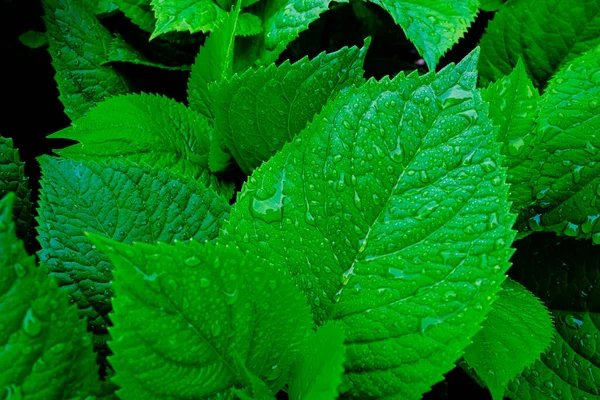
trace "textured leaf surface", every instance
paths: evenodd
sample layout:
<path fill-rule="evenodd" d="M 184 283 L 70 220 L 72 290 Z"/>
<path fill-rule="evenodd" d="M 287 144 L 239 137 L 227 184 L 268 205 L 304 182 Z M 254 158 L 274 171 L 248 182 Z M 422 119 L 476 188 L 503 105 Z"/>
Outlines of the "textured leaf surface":
<path fill-rule="evenodd" d="M 479 6 L 482 10 L 487 11 L 495 11 L 500 9 L 507 1 L 508 0 L 479 0 Z"/>
<path fill-rule="evenodd" d="M 140 166 L 124 160 L 111 163 L 99 163 L 89 160 L 81 161 L 58 158 L 44 157 L 40 159 L 43 173 L 38 232 L 41 249 L 38 254 L 42 263 L 48 267 L 50 274 L 57 277 L 59 284 L 77 303 L 81 311 L 97 334 L 105 331 L 110 309 L 112 267 L 107 258 L 92 246 L 84 236 L 84 232 L 95 232 L 126 243 L 137 241 L 150 243 L 195 240 L 202 241 L 214 239 L 229 208 L 224 199 L 200 183 L 163 171 Z"/>
<path fill-rule="evenodd" d="M 479 70 L 483 80 L 493 81 L 511 72 L 521 57 L 536 86 L 544 86 L 562 64 L 569 61 L 600 44 L 600 3 L 596 0 L 530 0 L 528 1 L 513 1 L 506 4 L 489 24 L 486 32 L 481 41 L 481 54 Z"/>
<path fill-rule="evenodd" d="M 519 243 L 518 249 L 513 260 L 514 266 L 511 270 L 515 277 L 544 301 L 553 314 L 556 331 L 553 344 L 532 367 L 527 369 L 521 376 L 511 382 L 507 396 L 516 400 L 537 400 L 557 398 L 563 400 L 600 399 L 600 360 L 600 252 L 597 247 L 588 241 L 579 241 L 569 238 L 559 238 L 548 235 L 533 235 Z"/>
<path fill-rule="evenodd" d="M 150 33 L 154 31 L 156 22 L 151 5 L 151 0 L 113 0 L 118 6 L 121 11 L 135 24 L 145 31 Z"/>
<path fill-rule="evenodd" d="M 254 65 L 267 65 L 276 61 L 279 56 L 286 48 L 288 44 L 298 37 L 299 33 L 309 28 L 309 24 L 318 19 L 321 13 L 325 12 L 328 8 L 331 0 L 271 0 L 264 2 L 258 16 L 263 20 L 263 31 L 258 35 L 251 37 L 236 50 L 236 54 L 239 59 L 234 69 L 240 72 Z"/>
<path fill-rule="evenodd" d="M 33 219 L 31 214 L 32 208 L 31 195 L 31 191 L 28 184 L 29 180 L 24 174 L 24 163 L 20 161 L 18 151 L 14 148 L 12 139 L 0 136 L 0 199 L 4 197 L 10 192 L 16 193 L 15 200 L 12 208 L 16 221 L 18 237 L 25 241 L 28 239 Z"/>
<path fill-rule="evenodd" d="M 109 358 L 116 371 L 115 381 L 123 388 L 118 392 L 120 397 L 131 399 L 206 398 L 228 391 L 235 386 L 244 386 L 244 372 L 237 368 L 235 359 L 239 358 L 250 372 L 279 390 L 287 376 L 291 361 L 298 351 L 312 324 L 306 301 L 289 278 L 282 275 L 266 262 L 243 254 L 234 247 L 203 245 L 193 242 L 171 246 L 164 244 L 153 246 L 138 243 L 132 246 L 94 236 L 92 240 L 115 264 L 114 283 L 116 296 L 113 301 L 115 312 L 110 316 L 114 323 L 111 333 L 113 340 L 109 344 L 115 355 Z"/>
<path fill-rule="evenodd" d="M 338 398 L 338 386 L 342 383 L 343 365 L 345 360 L 344 331 L 341 327 L 333 324 L 326 324 L 318 329 L 316 333 L 310 336 L 304 345 L 298 364 L 294 366 L 294 375 L 289 387 L 289 396 L 291 400 L 334 400 Z"/>
<path fill-rule="evenodd" d="M 534 200 L 531 190 L 531 162 L 529 158 L 532 148 L 540 97 L 538 92 L 528 77 L 523 62 L 518 62 L 513 72 L 492 84 L 486 89 L 482 90 L 483 100 L 490 102 L 490 116 L 495 124 L 499 125 L 498 141 L 503 144 L 502 153 L 507 156 L 504 163 L 508 170 L 507 182 L 511 184 L 510 198 L 513 203 L 513 210 L 519 210 L 532 204 Z"/>
<path fill-rule="evenodd" d="M 151 3 L 155 14 L 156 22 L 156 28 L 153 32 L 151 38 L 154 38 L 164 33 L 176 31 L 189 31 L 190 33 L 201 32 L 207 32 L 213 29 L 216 23 L 221 20 L 226 16 L 226 12 L 214 0 L 152 0 Z"/>
<path fill-rule="evenodd" d="M 542 304 L 540 300 L 524 287 L 515 281 L 508 279 L 503 284 L 498 299 L 494 302 L 491 310 L 483 324 L 482 330 L 473 339 L 473 344 L 466 349 L 464 358 L 486 384 L 495 400 L 502 400 L 508 383 L 525 369 L 539 359 L 541 354 L 548 348 L 551 343 L 554 332 L 553 322 L 547 308 Z"/>
<path fill-rule="evenodd" d="M 546 92 L 542 97 L 537 124 L 537 133 L 533 142 L 533 150 L 529 155 L 533 165 L 532 192 L 537 200 L 529 224 L 532 230 L 545 230 L 582 238 L 593 238 L 596 243 L 600 243 L 600 227 L 597 223 L 600 216 L 600 138 L 595 134 L 600 128 L 600 47 L 574 60 L 562 69 L 549 84 Z"/>
<path fill-rule="evenodd" d="M 288 268 L 308 297 L 318 324 L 331 319 L 339 320 L 346 329 L 347 356 L 346 373 L 342 391 L 361 399 L 387 397 L 417 399 L 449 371 L 480 326 L 508 266 L 514 218 L 508 211 L 505 170 L 500 167 L 499 145 L 495 144 L 495 132 L 479 92 L 475 90 L 477 57 L 474 53 L 457 66 L 449 66 L 438 74 L 402 76 L 378 82 L 371 80 L 359 88 L 342 93 L 321 112 L 305 130 L 253 173 L 239 195 L 229 222 L 224 225 L 219 240 L 233 242 L 279 266 Z"/>
<path fill-rule="evenodd" d="M 86 2 L 74 0 L 43 0 L 43 4 L 45 12 L 44 20 L 49 40 L 49 52 L 52 58 L 52 64 L 56 72 L 55 78 L 60 94 L 59 98 L 65 108 L 65 113 L 71 120 L 75 120 L 84 115 L 98 103 L 102 101 L 107 97 L 128 92 L 127 85 L 121 76 L 111 67 L 103 64 L 107 57 L 106 53 L 112 39 L 110 32 L 101 25 Z"/>
<path fill-rule="evenodd" d="M 108 50 L 106 63 L 115 62 L 123 62 L 169 70 L 190 70 L 189 65 L 174 66 L 170 66 L 153 61 L 140 52 L 124 40 L 120 35 L 116 35 L 111 42 Z"/>
<path fill-rule="evenodd" d="M 362 49 L 356 47 L 344 48 L 332 54 L 321 53 L 311 61 L 306 57 L 291 65 L 287 60 L 279 66 L 272 64 L 266 68 L 252 69 L 211 86 L 212 99 L 214 103 L 215 126 L 219 141 L 225 144 L 244 172 L 248 173 L 272 156 L 305 127 L 327 102 L 339 93 L 353 86 L 359 86 L 364 82 L 362 65 L 369 45 L 369 40 Z"/>
<path fill-rule="evenodd" d="M 95 356 L 92 350 L 90 335 L 86 331 L 85 322 L 78 319 L 76 307 L 69 306 L 67 295 L 59 290 L 54 280 L 47 277 L 44 269 L 35 267 L 35 257 L 27 255 L 22 242 L 16 238 L 11 207 L 15 197 L 11 194 L 0 200 L 0 327 L 0 384 L 7 399 L 31 399 L 40 400 L 71 399 L 81 395 L 83 399 L 99 388 Z"/>
<path fill-rule="evenodd" d="M 391 15 L 395 22 L 401 26 L 407 37 L 415 46 L 426 62 L 430 70 L 434 70 L 441 56 L 461 38 L 475 18 L 478 8 L 478 0 L 452 0 L 448 1 L 430 0 L 369 0 L 385 9 Z"/>

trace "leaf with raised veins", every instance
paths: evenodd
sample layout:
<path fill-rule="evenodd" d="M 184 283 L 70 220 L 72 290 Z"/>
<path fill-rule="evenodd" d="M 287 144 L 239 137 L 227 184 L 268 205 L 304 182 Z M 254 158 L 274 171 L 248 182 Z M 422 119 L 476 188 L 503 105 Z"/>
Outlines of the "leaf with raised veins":
<path fill-rule="evenodd" d="M 492 308 L 483 324 L 482 330 L 473 338 L 473 342 L 465 351 L 464 358 L 487 386 L 495 400 L 503 400 L 508 383 L 525 369 L 539 359 L 541 354 L 550 346 L 554 332 L 553 322 L 548 310 L 539 299 L 524 287 L 511 279 L 507 279 L 503 284 L 497 300 L 493 304 Z"/>
<path fill-rule="evenodd" d="M 479 69 L 482 81 L 494 81 L 505 75 L 510 74 L 520 58 L 523 60 L 526 68 L 537 87 L 543 87 L 559 68 L 566 63 L 600 44 L 600 3 L 596 0 L 534 0 L 524 1 L 520 0 L 506 3 L 489 24 L 486 32 L 480 41 L 481 53 Z"/>
<path fill-rule="evenodd" d="M 43 268 L 36 268 L 35 257 L 27 255 L 22 242 L 16 237 L 12 206 L 15 199 L 12 193 L 0 200 L 0 386 L 6 399 L 54 400 L 80 398 L 97 393 L 100 384 L 91 336 L 86 331 L 86 323 L 77 317 L 77 309 L 69 304 L 66 294 L 59 290 L 53 278 L 48 279 Z"/>
<path fill-rule="evenodd" d="M 210 90 L 214 108 L 216 134 L 219 141 L 227 147 L 244 172 L 249 173 L 273 155 L 297 135 L 324 105 L 338 94 L 353 86 L 359 86 L 364 82 L 362 65 L 370 42 L 368 38 L 363 48 L 345 47 L 336 52 L 328 54 L 323 52 L 310 61 L 307 56 L 291 65 L 287 60 L 277 67 L 275 64 L 257 69 L 251 69 L 241 74 L 211 85 Z"/>
<path fill-rule="evenodd" d="M 351 398 L 418 398 L 450 370 L 479 328 L 508 270 L 514 218 L 510 213 L 505 169 L 501 167 L 500 145 L 495 142 L 496 133 L 476 85 L 476 51 L 459 64 L 446 67 L 440 73 L 400 75 L 393 79 L 371 80 L 360 87 L 347 90 L 325 106 L 306 129 L 268 161 L 255 170 L 241 190 L 228 222 L 223 226 L 218 242 L 234 242 L 242 248 L 290 271 L 309 300 L 317 324 L 333 319 L 345 327 L 347 355 L 346 372 L 341 391 Z"/>
<path fill-rule="evenodd" d="M 18 237 L 25 242 L 28 240 L 33 221 L 32 212 L 31 191 L 29 188 L 29 180 L 24 173 L 24 163 L 20 161 L 18 150 L 14 148 L 12 139 L 0 136 L 0 199 L 12 191 L 16 196 L 12 208 L 16 221 Z"/>
<path fill-rule="evenodd" d="M 293 369 L 292 378 L 289 385 L 289 399 L 294 400 L 334 400 L 338 398 L 338 388 L 342 381 L 342 375 L 344 371 L 343 365 L 345 360 L 344 331 L 340 326 L 329 323 L 321 327 L 306 340 L 299 358 Z"/>
<path fill-rule="evenodd" d="M 532 208 L 522 213 L 523 219 L 529 217 L 529 228 L 534 231 L 543 230 L 580 238 L 592 238 L 595 243 L 600 243 L 600 227 L 597 223 L 600 216 L 600 138 L 593 133 L 600 130 L 600 47 L 574 60 L 561 69 L 550 82 L 546 91 L 541 98 L 535 138 L 532 142 L 533 149 L 528 156 L 531 164 L 531 192 L 536 201 Z"/>
<path fill-rule="evenodd" d="M 92 246 L 84 236 L 84 232 L 95 232 L 126 243 L 137 241 L 149 243 L 196 240 L 200 241 L 213 240 L 217 235 L 223 220 L 228 216 L 229 206 L 222 197 L 198 181 L 124 160 L 101 163 L 89 160 L 75 160 L 43 156 L 40 160 L 42 171 L 42 188 L 40 196 L 38 239 L 42 248 L 38 253 L 41 262 L 58 281 L 60 287 L 69 293 L 80 309 L 80 315 L 86 317 L 95 333 L 105 333 L 110 309 L 112 266 L 106 257 Z"/>
<path fill-rule="evenodd" d="M 65 108 L 65 113 L 71 120 L 75 120 L 83 116 L 107 97 L 129 92 L 128 86 L 121 75 L 109 65 L 104 65 L 112 37 L 111 33 L 98 21 L 91 8 L 84 1 L 76 0 L 42 0 L 45 12 L 44 22 L 47 30 L 46 34 L 49 42 L 49 52 L 52 58 L 52 64 L 56 72 L 55 78 L 60 94 L 59 98 Z"/>
<path fill-rule="evenodd" d="M 511 74 L 500 79 L 481 91 L 484 100 L 490 103 L 490 117 L 499 127 L 498 140 L 502 145 L 502 152 L 506 157 L 504 164 L 508 169 L 507 182 L 511 184 L 510 199 L 513 203 L 513 210 L 517 212 L 522 209 L 534 203 L 535 199 L 532 195 L 531 188 L 532 173 L 530 156 L 533 141 L 540 98 L 539 92 L 533 85 L 527 74 L 523 63 L 519 61 Z"/>
<path fill-rule="evenodd" d="M 114 313 L 110 316 L 115 326 L 110 329 L 112 340 L 109 345 L 114 353 L 110 360 L 116 372 L 113 380 L 122 387 L 117 393 L 121 398 L 134 399 L 193 398 L 221 398 L 233 389 L 250 385 L 246 370 L 267 384 L 275 393 L 286 382 L 291 364 L 313 324 L 305 299 L 287 276 L 283 275 L 267 262 L 243 253 L 234 246 L 188 243 L 150 245 L 139 243 L 127 245 L 95 235 L 90 239 L 114 262 Z"/>
<path fill-rule="evenodd" d="M 592 400 L 600 399 L 600 364 L 599 360 L 600 348 L 600 250 L 589 241 L 548 235 L 536 234 L 518 243 L 511 270 L 511 275 L 544 301 L 554 317 L 555 331 L 553 343 L 535 364 L 528 368 L 510 383 L 506 396 L 515 400 L 544 400 L 548 399 L 577 400 L 585 399 Z"/>
<path fill-rule="evenodd" d="M 452 0 L 448 1 L 430 0 L 368 0 L 384 8 L 392 17 L 396 23 L 400 25 L 408 38 L 415 46 L 427 64 L 430 70 L 434 70 L 441 56 L 462 38 L 467 29 L 474 20 L 478 10 L 478 0 Z"/>

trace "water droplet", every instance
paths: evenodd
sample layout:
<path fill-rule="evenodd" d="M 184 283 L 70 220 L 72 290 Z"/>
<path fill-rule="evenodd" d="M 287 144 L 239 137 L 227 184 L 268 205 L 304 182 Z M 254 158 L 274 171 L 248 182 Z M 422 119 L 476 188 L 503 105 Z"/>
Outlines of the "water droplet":
<path fill-rule="evenodd" d="M 583 166 L 576 166 L 572 171 L 572 175 L 574 183 L 578 184 L 581 180 L 581 171 L 583 168 Z"/>
<path fill-rule="evenodd" d="M 543 230 L 542 222 L 541 219 L 542 215 L 540 214 L 536 214 L 536 215 L 530 218 L 529 217 L 528 223 L 533 232 L 534 231 L 538 232 Z"/>
<path fill-rule="evenodd" d="M 42 326 L 41 322 L 34 314 L 31 308 L 29 308 L 26 313 L 23 319 L 22 323 L 22 327 L 25 333 L 31 337 L 35 337 L 40 334 Z"/>
<path fill-rule="evenodd" d="M 344 157 L 340 154 L 338 154 L 333 157 L 334 164 L 335 163 L 339 163 L 343 158 Z"/>
<path fill-rule="evenodd" d="M 283 216 L 283 201 L 284 197 L 282 191 L 284 183 L 280 182 L 269 192 L 263 189 L 257 189 L 255 196 L 250 203 L 250 211 L 253 216 L 267 223 L 281 221 Z"/>
<path fill-rule="evenodd" d="M 201 278 L 200 282 L 200 286 L 203 288 L 205 288 L 209 286 L 210 284 L 210 280 L 206 278 Z"/>
<path fill-rule="evenodd" d="M 201 261 L 198 257 L 194 256 L 193 256 L 184 260 L 184 264 L 191 267 L 194 267 L 199 265 Z"/>
<path fill-rule="evenodd" d="M 588 234 L 591 233 L 594 227 L 598 221 L 598 219 L 600 215 L 589 215 L 591 216 L 587 216 L 587 218 L 585 222 L 581 225 L 581 229 L 584 234 Z"/>
<path fill-rule="evenodd" d="M 580 226 L 571 222 L 567 222 L 563 232 L 567 236 L 575 237 L 578 236 Z"/>
<path fill-rule="evenodd" d="M 216 320 L 212 323 L 211 328 L 211 332 L 214 337 L 218 337 L 219 336 L 221 332 L 221 328 L 220 324 L 218 320 Z"/>
<path fill-rule="evenodd" d="M 317 296 L 316 298 L 315 296 L 314 303 L 317 307 L 320 306 L 321 302 L 319 297 Z"/>
<path fill-rule="evenodd" d="M 472 91 L 467 91 L 459 86 L 454 86 L 443 93 L 440 97 L 443 107 L 445 108 L 459 104 L 471 99 L 472 99 L 473 95 Z"/>
<path fill-rule="evenodd" d="M 516 156 L 520 155 L 523 151 L 525 146 L 525 141 L 521 138 L 517 138 L 508 142 L 508 153 L 511 155 Z"/>
<path fill-rule="evenodd" d="M 595 109 L 600 105 L 600 101 L 597 99 L 591 99 L 588 104 L 591 109 Z"/>
<path fill-rule="evenodd" d="M 27 273 L 27 269 L 21 264 L 19 263 L 15 263 L 14 268 L 15 273 L 19 278 L 23 278 L 25 277 Z"/>

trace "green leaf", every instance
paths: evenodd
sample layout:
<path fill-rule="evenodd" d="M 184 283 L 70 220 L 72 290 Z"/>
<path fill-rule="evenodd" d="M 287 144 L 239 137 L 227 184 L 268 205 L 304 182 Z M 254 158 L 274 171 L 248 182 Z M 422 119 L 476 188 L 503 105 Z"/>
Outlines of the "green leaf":
<path fill-rule="evenodd" d="M 177 70 L 186 71 L 190 70 L 190 66 L 186 65 L 176 66 L 169 66 L 161 63 L 155 62 L 150 59 L 136 49 L 130 44 L 125 41 L 119 34 L 112 38 L 105 63 L 118 62 L 123 62 L 169 70 Z"/>
<path fill-rule="evenodd" d="M 8 193 L 12 192 L 16 194 L 13 204 L 12 210 L 16 219 L 17 231 L 18 237 L 27 242 L 33 220 L 31 212 L 32 212 L 31 190 L 29 188 L 29 180 L 24 173 L 24 163 L 20 161 L 18 150 L 13 147 L 13 139 L 0 136 L 0 199 L 5 197 Z"/>
<path fill-rule="evenodd" d="M 494 129 L 476 85 L 476 51 L 459 64 L 448 66 L 437 74 L 398 76 L 393 80 L 369 81 L 360 87 L 347 90 L 330 102 L 305 130 L 253 173 L 239 194 L 229 220 L 220 231 L 219 242 L 231 242 L 291 272 L 299 287 L 305 292 L 318 324 L 333 319 L 345 326 L 347 351 L 346 374 L 341 391 L 354 399 L 391 398 L 417 399 L 450 370 L 479 328 L 508 269 L 514 216 L 509 213 L 508 188 Z"/>
<path fill-rule="evenodd" d="M 478 0 L 452 0 L 448 1 L 430 0 L 369 0 L 375 4 L 379 5 L 391 15 L 395 22 L 401 26 L 407 37 L 415 46 L 427 64 L 430 70 L 434 70 L 441 56 L 445 54 L 464 34 L 469 26 L 473 22 L 478 11 Z"/>
<path fill-rule="evenodd" d="M 212 0 L 151 0 L 152 7 L 154 11 L 156 20 L 156 27 L 151 36 L 151 40 L 165 33 L 177 31 L 179 32 L 188 31 L 191 33 L 211 31 L 215 26 L 215 24 L 226 16 L 226 11 Z"/>
<path fill-rule="evenodd" d="M 600 243 L 600 227 L 597 223 L 600 216 L 600 138 L 592 133 L 600 130 L 600 47 L 574 60 L 559 71 L 550 83 L 541 100 L 533 149 L 528 156 L 531 160 L 532 169 L 531 192 L 537 199 L 531 213 L 523 213 L 524 217 L 534 215 L 529 221 L 530 228 L 535 231 L 543 230 L 581 238 L 593 238 L 596 243 Z"/>
<path fill-rule="evenodd" d="M 107 97 L 128 92 L 127 84 L 119 74 L 111 67 L 104 64 L 112 37 L 109 31 L 101 25 L 86 2 L 75 0 L 42 0 L 45 12 L 44 22 L 47 30 L 46 34 L 49 39 L 49 52 L 52 58 L 52 64 L 56 72 L 55 78 L 60 94 L 59 98 L 65 108 L 65 113 L 71 120 L 75 120 L 84 115 Z"/>
<path fill-rule="evenodd" d="M 112 0 L 117 4 L 119 8 L 133 23 L 137 25 L 143 30 L 150 33 L 155 29 L 155 22 L 156 22 L 151 5 L 151 0 Z"/>
<path fill-rule="evenodd" d="M 498 141 L 503 144 L 502 152 L 506 157 L 504 165 L 508 168 L 507 182 L 511 184 L 511 200 L 513 204 L 513 210 L 517 211 L 531 205 L 534 201 L 531 192 L 531 161 L 529 157 L 534 136 L 540 96 L 538 92 L 527 75 L 523 64 L 520 60 L 511 74 L 500 79 L 482 91 L 483 100 L 490 102 L 490 116 L 495 124 L 499 125 Z"/>
<path fill-rule="evenodd" d="M 95 3 L 96 3 L 95 7 L 94 12 L 97 16 L 102 17 L 111 15 L 117 12 L 119 9 L 118 5 L 115 3 L 119 0 L 96 0 Z"/>
<path fill-rule="evenodd" d="M 508 0 L 479 0 L 479 8 L 485 11 L 496 11 L 500 9 L 507 1 Z"/>
<path fill-rule="evenodd" d="M 232 70 L 234 50 L 235 32 L 238 25 L 239 7 L 230 12 L 225 19 L 218 24 L 204 43 L 195 59 L 188 82 L 187 92 L 189 107 L 211 119 L 215 117 L 212 110 L 212 102 L 208 88 L 210 83 L 220 81 L 232 75 Z"/>
<path fill-rule="evenodd" d="M 270 64 L 276 61 L 279 56 L 286 48 L 288 44 L 298 37 L 301 32 L 307 29 L 310 23 L 318 19 L 321 13 L 325 12 L 328 8 L 331 0 L 267 0 L 258 8 L 258 16 L 263 20 L 263 31 L 258 35 L 253 36 L 242 43 L 236 50 L 236 59 L 235 71 L 243 71 L 250 67 Z"/>
<path fill-rule="evenodd" d="M 509 381 L 513 379 L 527 367 L 539 359 L 541 354 L 550 346 L 554 332 L 552 320 L 547 308 L 531 292 L 515 281 L 508 279 L 502 284 L 502 290 L 483 324 L 483 328 L 473 339 L 473 343 L 465 351 L 464 358 L 488 387 L 495 400 L 502 400 Z"/>
<path fill-rule="evenodd" d="M 290 365 L 312 325 L 310 314 L 304 298 L 290 280 L 266 262 L 242 253 L 233 246 L 202 245 L 194 242 L 172 246 L 163 243 L 153 246 L 139 243 L 126 245 L 94 235 L 91 239 L 115 264 L 114 281 L 115 294 L 112 335 L 113 341 L 108 343 L 114 353 L 110 360 L 116 371 L 114 381 L 121 386 L 119 397 L 130 399 L 206 398 L 227 392 L 247 379 L 245 372 L 236 367 L 236 357 L 242 360 L 246 369 L 278 391 L 287 378 Z"/>
<path fill-rule="evenodd" d="M 289 396 L 291 400 L 334 400 L 338 398 L 338 387 L 342 381 L 342 375 L 344 371 L 343 364 L 345 360 L 344 331 L 340 326 L 330 323 L 319 328 L 315 334 L 311 335 L 304 345 L 299 361 L 294 367 L 292 380 L 289 386 Z"/>
<path fill-rule="evenodd" d="M 536 234 L 520 242 L 513 258 L 514 265 L 511 269 L 512 275 L 546 303 L 554 318 L 555 326 L 554 342 L 535 364 L 511 382 L 507 396 L 516 400 L 537 400 L 557 398 L 563 400 L 600 399 L 600 364 L 598 360 L 600 345 L 600 250 L 590 242 L 546 235 Z"/>
<path fill-rule="evenodd" d="M 0 384 L 7 399 L 70 399 L 79 396 L 85 398 L 99 389 L 99 382 L 91 338 L 86 331 L 85 323 L 78 318 L 76 308 L 69 305 L 67 296 L 58 289 L 54 279 L 48 279 L 43 268 L 35 268 L 35 257 L 27 255 L 22 242 L 16 238 L 12 206 L 15 199 L 12 193 L 0 200 L 0 327 Z"/>
<path fill-rule="evenodd" d="M 368 38 L 362 50 L 356 47 L 343 48 L 336 52 L 328 54 L 323 52 L 312 60 L 306 57 L 293 64 L 286 60 L 283 64 L 248 70 L 244 73 L 211 85 L 210 89 L 214 105 L 215 125 L 218 141 L 225 144 L 244 172 L 249 173 L 281 149 L 285 143 L 293 139 L 331 98 L 353 86 L 359 86 L 364 82 L 362 65 L 370 42 Z"/>
<path fill-rule="evenodd" d="M 506 4 L 489 24 L 487 30 L 480 43 L 481 51 L 479 70 L 483 81 L 493 81 L 511 72 L 519 59 L 523 60 L 526 68 L 536 85 L 541 87 L 553 76 L 560 66 L 600 44 L 600 3 L 596 0 L 530 0 L 528 1 L 513 1 Z"/>
<path fill-rule="evenodd" d="M 110 309 L 112 267 L 107 258 L 92 246 L 84 236 L 84 232 L 95 232 L 126 243 L 137 241 L 150 243 L 195 240 L 202 241 L 215 239 L 223 220 L 228 214 L 229 206 L 223 198 L 199 182 L 157 169 L 153 169 L 122 160 L 109 163 L 100 163 L 89 160 L 74 160 L 43 156 L 40 160 L 43 177 L 40 197 L 38 237 L 41 247 L 38 253 L 41 263 L 48 267 L 50 274 L 57 277 L 59 284 L 77 303 L 80 309 L 80 315 L 86 317 L 93 330 L 100 334 L 105 333 Z"/>
<path fill-rule="evenodd" d="M 240 14 L 237 28 L 235 32 L 236 35 L 245 36 L 249 36 L 256 35 L 262 32 L 262 23 L 261 19 L 257 16 L 249 13 Z"/>
<path fill-rule="evenodd" d="M 31 30 L 29 30 L 19 36 L 19 41 L 24 45 L 33 49 L 39 48 L 48 45 L 48 41 L 44 32 L 40 32 Z"/>

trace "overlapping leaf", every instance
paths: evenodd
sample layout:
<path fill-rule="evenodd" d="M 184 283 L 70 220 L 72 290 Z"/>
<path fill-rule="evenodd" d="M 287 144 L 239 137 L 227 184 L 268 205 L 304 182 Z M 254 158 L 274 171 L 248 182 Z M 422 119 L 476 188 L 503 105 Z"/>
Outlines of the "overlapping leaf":
<path fill-rule="evenodd" d="M 28 179 L 24 174 L 24 163 L 20 161 L 18 151 L 14 148 L 12 139 L 0 136 L 0 198 L 4 198 L 10 191 L 16 194 L 12 208 L 16 220 L 18 237 L 27 242 L 33 219 L 32 213 L 31 191 L 28 184 Z"/>
<path fill-rule="evenodd" d="M 493 81 L 511 72 L 519 59 L 522 59 L 536 86 L 543 86 L 562 65 L 600 44 L 600 3 L 596 0 L 531 0 L 529 1 L 511 1 L 506 4 L 489 24 L 486 32 L 481 41 L 481 56 L 479 70 L 484 81 Z"/>
<path fill-rule="evenodd" d="M 190 69 L 189 65 L 170 66 L 153 61 L 140 52 L 124 40 L 119 34 L 113 37 L 108 50 L 105 63 L 119 62 L 123 62 L 169 70 L 188 70 Z"/>
<path fill-rule="evenodd" d="M 554 316 L 555 334 L 553 343 L 538 361 L 510 384 L 507 396 L 516 400 L 541 400 L 551 398 L 558 398 L 562 400 L 599 399 L 600 395 L 600 363 L 598 357 L 600 352 L 600 252 L 597 247 L 588 241 L 579 241 L 569 238 L 558 238 L 548 235 L 536 234 L 520 242 L 513 261 L 515 265 L 511 270 L 515 277 L 544 301 Z"/>
<path fill-rule="evenodd" d="M 244 172 L 250 172 L 282 148 L 285 143 L 293 139 L 331 98 L 353 86 L 359 86 L 364 82 L 362 65 L 370 42 L 368 39 L 362 49 L 356 47 L 346 48 L 330 54 L 322 53 L 312 60 L 306 57 L 293 64 L 287 61 L 279 66 L 272 64 L 266 68 L 252 69 L 228 79 L 212 85 L 210 90 L 214 107 L 216 133 L 220 142 L 225 144 Z"/>
<path fill-rule="evenodd" d="M 43 174 L 39 216 L 38 239 L 41 245 L 39 253 L 40 260 L 58 280 L 59 284 L 78 304 L 81 315 L 86 317 L 94 330 L 99 333 L 105 332 L 110 308 L 112 268 L 106 257 L 94 248 L 84 236 L 84 232 L 95 232 L 126 243 L 137 241 L 150 243 L 195 240 L 202 241 L 215 239 L 223 220 L 227 215 L 229 206 L 222 197 L 199 182 L 164 171 L 153 169 L 123 160 L 107 163 L 101 163 L 89 160 L 80 161 L 60 158 L 44 157 L 40 159 Z"/>
<path fill-rule="evenodd" d="M 155 20 L 151 5 L 151 0 L 113 0 L 118 6 L 121 11 L 135 24 L 145 31 L 151 33 L 155 28 Z"/>
<path fill-rule="evenodd" d="M 247 378 L 245 370 L 277 391 L 286 382 L 291 364 L 312 324 L 306 301 L 288 277 L 282 275 L 272 266 L 262 260 L 242 254 L 238 248 L 193 242 L 173 246 L 162 244 L 153 246 L 139 243 L 132 246 L 95 236 L 91 240 L 114 262 L 115 313 L 110 317 L 114 323 L 111 333 L 113 340 L 109 344 L 115 355 L 109 358 L 116 371 L 114 381 L 121 386 L 119 397 L 131 399 L 194 398 L 226 397 L 231 389 L 253 385 Z"/>
<path fill-rule="evenodd" d="M 59 98 L 65 108 L 65 112 L 71 120 L 75 120 L 83 116 L 90 110 L 107 97 L 128 92 L 127 84 L 119 74 L 111 67 L 104 64 L 112 37 L 109 31 L 101 25 L 93 13 L 92 8 L 85 1 L 71 0 L 45 0 L 42 2 L 45 12 L 44 20 L 46 25 L 49 47 L 49 52 L 52 58 L 52 64 L 56 72 L 55 78 L 60 94 Z"/>
<path fill-rule="evenodd" d="M 78 319 L 76 307 L 69 306 L 67 295 L 59 290 L 54 280 L 47 277 L 43 268 L 35 268 L 35 257 L 27 255 L 22 242 L 17 239 L 13 219 L 12 205 L 14 201 L 14 194 L 9 194 L 0 201 L 0 383 L 6 399 L 59 399 L 84 398 L 95 393 L 100 388 L 91 337 L 86 331 L 85 322 Z"/>
<path fill-rule="evenodd" d="M 448 1 L 430 0 L 369 0 L 385 9 L 391 15 L 395 22 L 401 26 L 407 37 L 415 46 L 426 62 L 430 70 L 434 70 L 441 56 L 461 38 L 476 16 L 478 8 L 478 0 L 452 0 Z"/>
<path fill-rule="evenodd" d="M 464 358 L 488 387 L 494 399 L 503 400 L 508 383 L 525 369 L 539 359 L 541 354 L 550 346 L 554 332 L 552 320 L 546 307 L 534 295 L 521 285 L 509 279 L 504 282 L 498 298 L 494 303 L 491 310 L 483 324 L 483 328 L 473 339 L 473 343 L 466 349 Z"/>
<path fill-rule="evenodd" d="M 346 329 L 347 363 L 342 391 L 351 398 L 419 398 L 451 368 L 478 329 L 505 275 L 511 250 L 513 216 L 509 212 L 506 172 L 499 165 L 501 157 L 494 130 L 479 92 L 475 90 L 477 57 L 474 53 L 458 65 L 449 66 L 438 74 L 399 76 L 392 80 L 370 81 L 359 88 L 346 91 L 331 101 L 304 131 L 254 172 L 238 197 L 229 222 L 223 228 L 219 240 L 234 243 L 280 267 L 289 269 L 310 301 L 317 323 L 337 319 Z"/>

